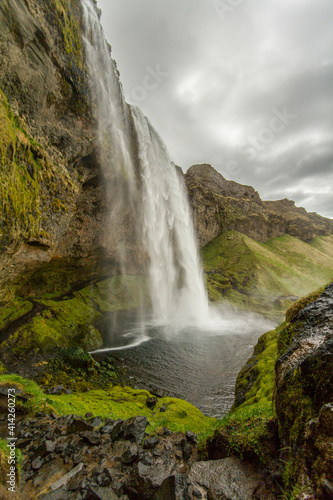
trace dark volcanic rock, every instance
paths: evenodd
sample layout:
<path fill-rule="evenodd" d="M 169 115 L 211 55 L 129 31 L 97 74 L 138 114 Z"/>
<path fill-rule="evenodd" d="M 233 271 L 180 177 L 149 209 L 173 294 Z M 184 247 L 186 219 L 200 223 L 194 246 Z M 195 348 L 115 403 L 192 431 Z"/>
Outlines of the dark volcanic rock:
<path fill-rule="evenodd" d="M 333 283 L 331 283 L 318 299 L 309 304 L 293 317 L 288 325 L 291 339 L 284 353 L 278 360 L 276 364 L 276 409 L 279 421 L 279 429 L 283 449 L 288 451 L 284 454 L 296 465 L 292 481 L 298 484 L 304 494 L 317 495 L 316 498 L 328 498 L 329 483 L 333 483 L 333 435 L 332 428 L 333 420 L 332 415 L 333 393 Z"/>

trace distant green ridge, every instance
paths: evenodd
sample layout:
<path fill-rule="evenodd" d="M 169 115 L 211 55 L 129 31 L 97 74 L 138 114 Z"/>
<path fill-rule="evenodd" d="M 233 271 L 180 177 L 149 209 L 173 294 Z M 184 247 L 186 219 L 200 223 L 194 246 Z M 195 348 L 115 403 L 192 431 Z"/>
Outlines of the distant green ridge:
<path fill-rule="evenodd" d="M 286 310 L 292 302 L 290 298 L 302 296 L 329 281 L 333 275 L 333 235 L 316 237 L 311 243 L 306 243 L 294 237 L 287 235 L 272 239 L 264 243 L 259 243 L 240 233 L 233 231 L 227 231 L 216 238 L 202 249 L 202 256 L 204 267 L 207 277 L 207 286 L 210 299 L 216 301 L 224 298 L 240 307 L 266 314 L 280 314 Z"/>

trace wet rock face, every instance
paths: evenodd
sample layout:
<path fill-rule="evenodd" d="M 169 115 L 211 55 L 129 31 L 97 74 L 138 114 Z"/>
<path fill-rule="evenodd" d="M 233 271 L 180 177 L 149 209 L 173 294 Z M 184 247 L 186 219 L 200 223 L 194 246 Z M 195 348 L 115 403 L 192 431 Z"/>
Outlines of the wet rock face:
<path fill-rule="evenodd" d="M 2 0 L 0 6 L 0 161 L 4 179 L 0 176 L 0 183 L 3 187 L 0 192 L 0 301 L 10 301 L 21 287 L 30 288 L 29 277 L 37 270 L 46 273 L 56 265 L 59 276 L 73 274 L 73 282 L 77 282 L 77 274 L 81 279 L 116 274 L 119 270 L 118 246 L 120 239 L 128 251 L 123 261 L 129 272 L 137 272 L 140 265 L 144 266 L 146 257 L 134 237 L 135 220 L 130 213 L 120 214 L 120 220 L 112 225 L 110 221 L 113 199 L 108 193 L 107 183 L 98 148 L 95 108 L 91 93 L 82 34 L 84 29 L 82 6 L 80 0 L 51 0 L 47 2 L 36 0 Z"/>
<path fill-rule="evenodd" d="M 209 164 L 191 166 L 185 175 L 189 198 L 193 209 L 194 223 L 198 236 L 200 246 L 204 246 L 224 231 L 233 230 L 240 232 L 257 241 L 264 242 L 271 238 L 277 237 L 286 234 L 308 241 L 319 235 L 329 234 L 333 233 L 333 222 L 316 214 L 307 213 L 303 208 L 296 207 L 294 202 L 288 199 L 270 202 L 263 202 L 253 187 L 239 184 L 233 181 L 228 181 Z"/>
<path fill-rule="evenodd" d="M 331 498 L 327 492 L 333 488 L 333 434 L 332 430 L 333 376 L 333 283 L 331 283 L 318 299 L 308 305 L 297 314 L 291 321 L 289 326 L 293 335 L 289 347 L 276 363 L 276 409 L 279 421 L 280 435 L 283 446 L 289 450 L 289 458 L 297 467 L 297 471 L 292 479 L 300 484 L 310 494 L 316 494 L 318 498 Z"/>

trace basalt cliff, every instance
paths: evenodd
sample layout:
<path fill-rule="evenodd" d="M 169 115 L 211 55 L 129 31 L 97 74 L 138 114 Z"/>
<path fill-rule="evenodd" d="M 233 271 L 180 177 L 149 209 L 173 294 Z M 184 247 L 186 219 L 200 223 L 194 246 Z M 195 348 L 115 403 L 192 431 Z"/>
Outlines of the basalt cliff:
<path fill-rule="evenodd" d="M 315 213 L 308 213 L 304 208 L 296 207 L 292 200 L 284 199 L 276 201 L 262 201 L 258 193 L 253 187 L 239 184 L 233 181 L 228 181 L 209 164 L 191 166 L 185 175 L 189 198 L 192 206 L 195 226 L 198 236 L 200 245 L 204 246 L 225 231 L 236 231 L 245 235 L 256 241 L 263 243 L 270 239 L 279 237 L 286 234 L 306 242 L 313 240 L 317 236 L 329 235 L 333 233 L 333 220 L 322 217 Z"/>

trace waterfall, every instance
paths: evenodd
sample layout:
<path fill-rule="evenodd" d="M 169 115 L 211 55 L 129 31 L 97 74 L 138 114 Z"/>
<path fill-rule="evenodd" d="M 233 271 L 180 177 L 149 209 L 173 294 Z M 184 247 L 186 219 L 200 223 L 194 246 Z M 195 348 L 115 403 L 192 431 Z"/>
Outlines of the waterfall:
<path fill-rule="evenodd" d="M 176 322 L 176 326 L 195 325 L 202 317 L 207 315 L 208 301 L 205 290 L 192 221 L 183 179 L 171 162 L 165 146 L 161 139 L 147 119 L 137 107 L 131 107 L 138 138 L 142 183 L 143 232 L 143 240 L 150 259 L 149 273 L 154 320 L 158 324 L 168 324 Z"/>
<path fill-rule="evenodd" d="M 202 325 L 208 319 L 208 300 L 203 281 L 202 273 L 189 205 L 182 175 L 171 162 L 165 146 L 157 133 L 139 108 L 127 105 L 124 100 L 115 64 L 111 59 L 108 48 L 93 0 L 81 0 L 83 5 L 86 33 L 84 38 L 89 72 L 98 126 L 98 137 L 101 157 L 106 174 L 111 180 L 107 188 L 112 190 L 113 209 L 110 214 L 111 219 L 117 216 L 117 206 L 124 210 L 124 205 L 136 206 L 137 229 L 149 259 L 149 280 L 153 311 L 151 320 L 154 325 L 174 326 L 177 330 L 185 327 Z M 133 156 L 133 135 L 136 135 L 136 160 L 139 164 L 139 182 L 137 182 Z M 118 247 L 122 248 L 122 241 L 118 241 Z"/>

